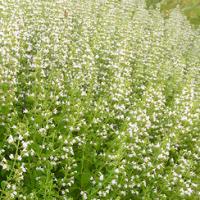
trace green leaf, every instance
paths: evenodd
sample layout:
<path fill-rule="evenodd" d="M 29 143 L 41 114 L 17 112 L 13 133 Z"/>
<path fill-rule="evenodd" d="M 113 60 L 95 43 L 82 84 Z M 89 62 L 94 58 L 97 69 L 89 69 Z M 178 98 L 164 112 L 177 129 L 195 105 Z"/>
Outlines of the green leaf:
<path fill-rule="evenodd" d="M 82 188 L 86 188 L 88 185 L 90 181 L 91 176 L 91 172 L 89 171 L 84 171 L 81 176 L 81 186 Z"/>

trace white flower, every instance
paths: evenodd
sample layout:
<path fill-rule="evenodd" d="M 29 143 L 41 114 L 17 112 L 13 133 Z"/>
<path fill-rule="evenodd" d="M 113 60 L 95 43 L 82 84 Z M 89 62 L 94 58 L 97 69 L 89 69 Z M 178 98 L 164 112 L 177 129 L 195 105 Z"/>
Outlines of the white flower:
<path fill-rule="evenodd" d="M 17 158 L 20 162 L 22 159 L 22 158 L 19 154 Z"/>
<path fill-rule="evenodd" d="M 111 182 L 112 185 L 116 185 L 117 183 L 117 182 L 114 178 Z"/>
<path fill-rule="evenodd" d="M 80 193 L 83 198 L 83 200 L 86 200 L 87 198 L 87 194 L 85 192 L 81 191 Z"/>
<path fill-rule="evenodd" d="M 20 134 L 19 137 L 18 137 L 20 141 L 24 139 L 23 138 Z"/>
<path fill-rule="evenodd" d="M 28 114 L 28 110 L 26 109 L 24 109 L 23 112 L 24 113 L 26 114 L 27 112 Z"/>
<path fill-rule="evenodd" d="M 14 155 L 12 154 L 10 154 L 9 157 L 10 159 L 14 159 Z"/>
<path fill-rule="evenodd" d="M 22 141 L 22 145 L 25 150 L 27 148 L 29 143 L 27 142 Z"/>
<path fill-rule="evenodd" d="M 100 181 L 103 181 L 104 179 L 104 175 L 102 173 L 101 176 L 99 178 Z"/>
<path fill-rule="evenodd" d="M 119 169 L 117 169 L 119 168 L 115 169 L 115 173 L 119 173 Z"/>
<path fill-rule="evenodd" d="M 11 134 L 7 140 L 9 144 L 10 144 L 14 143 L 14 139 L 12 135 Z"/>
<path fill-rule="evenodd" d="M 26 172 L 26 167 L 25 169 L 24 164 L 22 164 L 21 168 L 23 172 Z"/>
<path fill-rule="evenodd" d="M 182 116 L 181 120 L 184 121 L 186 121 L 187 120 L 187 116 Z"/>

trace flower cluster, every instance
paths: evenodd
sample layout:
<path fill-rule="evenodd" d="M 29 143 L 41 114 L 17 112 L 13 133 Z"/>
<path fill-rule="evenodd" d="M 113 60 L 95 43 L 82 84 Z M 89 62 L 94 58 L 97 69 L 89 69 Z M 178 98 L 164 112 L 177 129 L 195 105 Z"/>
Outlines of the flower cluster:
<path fill-rule="evenodd" d="M 198 199 L 200 195 L 200 106 L 200 30 L 193 28 L 178 8 L 172 11 L 167 18 L 162 16 L 159 9 L 147 9 L 144 0 L 85 0 L 81 1 L 67 0 L 44 1 L 38 0 L 8 0 L 0 2 L 0 187 L 0 199 L 8 200 L 13 199 L 25 200 L 34 199 L 92 200 L 167 199 Z"/>

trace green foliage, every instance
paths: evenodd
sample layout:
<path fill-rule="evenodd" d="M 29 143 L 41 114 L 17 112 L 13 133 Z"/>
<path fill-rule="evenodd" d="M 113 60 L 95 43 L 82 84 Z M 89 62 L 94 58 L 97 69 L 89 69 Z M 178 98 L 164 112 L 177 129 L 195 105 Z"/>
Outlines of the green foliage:
<path fill-rule="evenodd" d="M 147 6 L 149 7 L 153 6 L 155 9 L 156 5 L 160 4 L 162 12 L 168 15 L 170 11 L 178 6 L 179 6 L 182 11 L 187 17 L 190 22 L 195 25 L 199 25 L 200 23 L 200 4 L 199 0 L 146 0 Z"/>
<path fill-rule="evenodd" d="M 58 0 L 53 1 L 29 0 L 8 0 L 0 2 L 0 165 L 0 199 L 5 200 L 17 199 L 52 200 L 57 199 L 62 200 L 90 200 L 109 199 L 117 200 L 192 199 L 198 199 L 200 194 L 200 148 L 200 109 L 199 105 L 200 99 L 200 31 L 198 27 L 193 27 L 187 19 L 186 14 L 192 22 L 198 21 L 198 6 L 196 1 L 122 0 L 86 0 L 78 1 L 70 0 L 66 1 Z M 176 7 L 179 2 L 180 6 Z"/>

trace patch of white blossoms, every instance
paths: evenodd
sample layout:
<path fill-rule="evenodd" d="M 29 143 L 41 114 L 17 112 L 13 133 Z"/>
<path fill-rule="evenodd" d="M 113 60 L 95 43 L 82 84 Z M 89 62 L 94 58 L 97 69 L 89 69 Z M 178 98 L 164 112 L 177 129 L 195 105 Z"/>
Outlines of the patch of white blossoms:
<path fill-rule="evenodd" d="M 0 199 L 53 199 L 73 199 L 110 200 L 123 199 L 199 199 L 200 193 L 200 52 L 200 30 L 192 27 L 178 9 L 173 10 L 168 17 L 164 18 L 159 10 L 147 10 L 144 1 L 138 0 L 119 1 L 115 0 L 85 0 L 81 1 L 67 0 L 44 1 L 40 0 L 6 0 L 0 2 Z"/>

